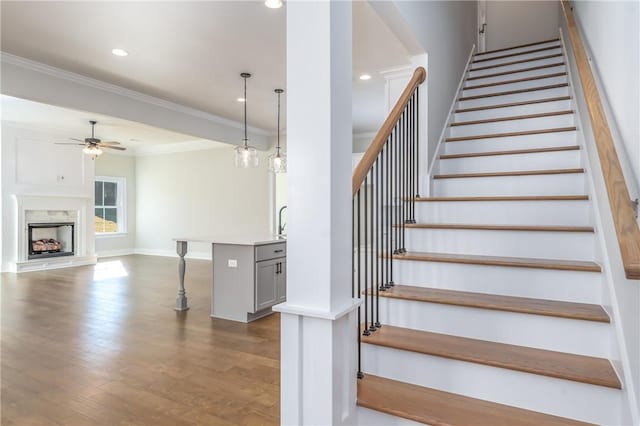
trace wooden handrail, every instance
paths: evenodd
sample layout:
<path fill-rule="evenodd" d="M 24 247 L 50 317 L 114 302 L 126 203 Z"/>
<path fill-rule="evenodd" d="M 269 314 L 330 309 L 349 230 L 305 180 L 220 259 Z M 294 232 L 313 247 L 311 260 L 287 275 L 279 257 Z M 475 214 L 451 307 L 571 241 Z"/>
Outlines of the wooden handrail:
<path fill-rule="evenodd" d="M 393 108 L 374 138 L 371 144 L 354 170 L 352 177 L 352 193 L 354 197 L 361 186 L 367 174 L 370 170 L 396 125 L 416 88 L 426 80 L 426 70 L 422 67 L 418 67 L 414 72 L 410 80 Z"/>
<path fill-rule="evenodd" d="M 608 123 L 592 71 L 589 64 L 580 33 L 575 21 L 571 7 L 568 0 L 561 0 L 562 7 L 576 61 L 578 72 L 583 89 L 588 110 L 610 204 L 625 273 L 628 279 L 640 279 L 640 232 L 631 200 Z"/>

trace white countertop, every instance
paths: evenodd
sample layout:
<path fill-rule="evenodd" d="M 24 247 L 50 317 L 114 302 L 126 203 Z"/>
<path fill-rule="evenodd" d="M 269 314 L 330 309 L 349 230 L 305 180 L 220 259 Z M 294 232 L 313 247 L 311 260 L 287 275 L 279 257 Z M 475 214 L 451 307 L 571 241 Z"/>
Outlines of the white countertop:
<path fill-rule="evenodd" d="M 268 234 L 259 234 L 241 235 L 237 234 L 210 236 L 199 236 L 187 237 L 173 238 L 174 241 L 200 242 L 205 243 L 222 244 L 245 245 L 249 245 L 251 246 L 268 244 L 273 243 L 286 242 L 286 238 L 280 238 L 272 234 Z"/>

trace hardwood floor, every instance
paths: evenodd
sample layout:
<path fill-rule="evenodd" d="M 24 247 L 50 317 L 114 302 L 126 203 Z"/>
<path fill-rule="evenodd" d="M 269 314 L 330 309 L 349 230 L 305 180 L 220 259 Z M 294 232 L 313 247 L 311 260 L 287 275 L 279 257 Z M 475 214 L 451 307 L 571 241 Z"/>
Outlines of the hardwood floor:
<path fill-rule="evenodd" d="M 137 255 L 102 259 L 97 267 L 79 267 L 40 272 L 1 275 L 2 303 L 1 425 L 279 425 L 279 361 L 280 357 L 279 314 L 248 324 L 209 318 L 211 267 L 208 261 L 188 260 L 186 286 L 191 310 L 181 313 L 173 311 L 177 288 L 177 259 Z"/>

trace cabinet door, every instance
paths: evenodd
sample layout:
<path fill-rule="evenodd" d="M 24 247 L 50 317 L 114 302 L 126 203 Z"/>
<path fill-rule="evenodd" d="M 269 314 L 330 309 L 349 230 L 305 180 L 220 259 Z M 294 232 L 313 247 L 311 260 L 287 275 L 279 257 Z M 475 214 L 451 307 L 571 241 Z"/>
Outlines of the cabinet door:
<path fill-rule="evenodd" d="M 276 277 L 277 303 L 281 303 L 286 301 L 286 260 L 282 259 L 279 261 L 281 267 L 277 268 L 279 272 Z"/>
<path fill-rule="evenodd" d="M 255 301 L 255 309 L 256 311 L 275 305 L 277 298 L 276 273 L 278 261 L 275 259 L 266 261 L 256 262 Z"/>

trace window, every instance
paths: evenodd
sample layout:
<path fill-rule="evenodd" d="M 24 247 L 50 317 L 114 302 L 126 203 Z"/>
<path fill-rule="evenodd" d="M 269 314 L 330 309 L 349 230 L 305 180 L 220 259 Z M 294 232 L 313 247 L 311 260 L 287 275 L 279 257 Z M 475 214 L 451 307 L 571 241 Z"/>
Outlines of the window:
<path fill-rule="evenodd" d="M 95 177 L 95 230 L 96 234 L 105 234 L 126 233 L 126 182 L 125 178 L 117 177 Z"/>

